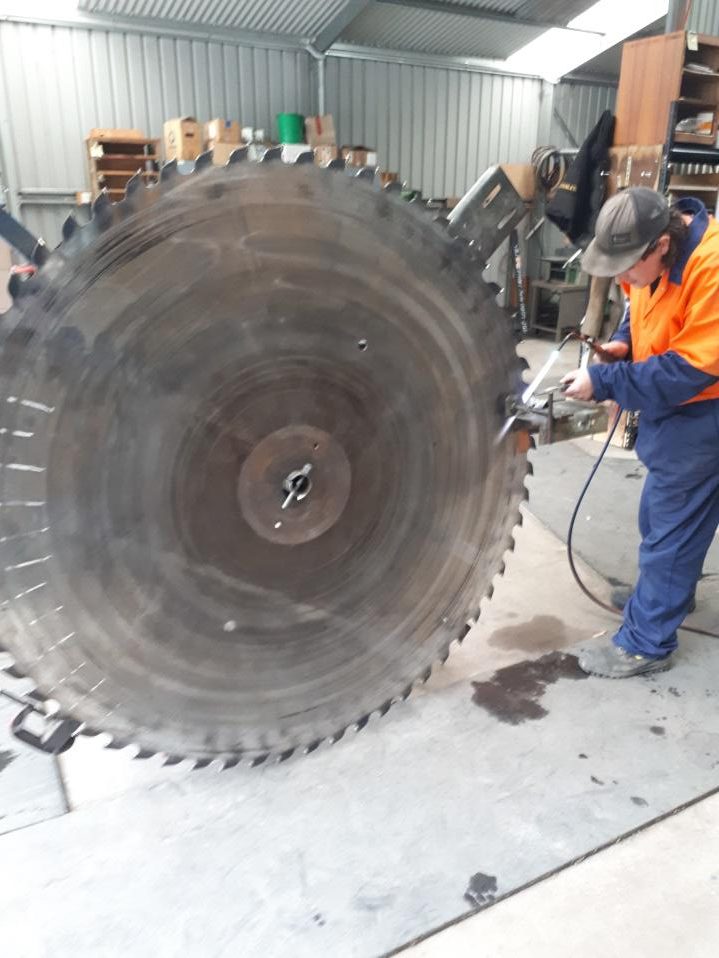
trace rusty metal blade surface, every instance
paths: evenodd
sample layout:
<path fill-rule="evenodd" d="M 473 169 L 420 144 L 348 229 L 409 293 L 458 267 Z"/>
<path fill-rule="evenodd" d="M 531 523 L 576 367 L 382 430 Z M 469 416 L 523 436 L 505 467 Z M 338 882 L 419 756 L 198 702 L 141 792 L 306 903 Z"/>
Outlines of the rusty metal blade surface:
<path fill-rule="evenodd" d="M 99 206 L 99 220 L 73 230 L 2 325 L 0 518 L 5 626 L 0 639 L 20 671 L 33 677 L 40 693 L 93 731 L 177 758 L 260 761 L 314 748 L 406 695 L 476 617 L 517 520 L 527 462 L 511 442 L 495 447 L 505 394 L 514 390 L 519 373 L 511 337 L 466 246 L 435 225 L 427 212 L 386 193 L 373 181 L 305 164 L 239 162 L 172 179 L 172 187 L 137 188 L 123 204 Z"/>

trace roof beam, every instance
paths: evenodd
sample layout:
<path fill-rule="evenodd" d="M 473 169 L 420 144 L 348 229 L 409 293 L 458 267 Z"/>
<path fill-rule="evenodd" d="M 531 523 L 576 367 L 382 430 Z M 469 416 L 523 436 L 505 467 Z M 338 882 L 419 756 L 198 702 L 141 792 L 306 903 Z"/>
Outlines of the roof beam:
<path fill-rule="evenodd" d="M 365 9 L 369 6 L 372 0 L 347 0 L 342 8 L 340 8 L 328 24 L 322 30 L 314 40 L 313 46 L 320 53 L 326 52 L 339 37 L 348 25 Z"/>
<path fill-rule="evenodd" d="M 499 12 L 482 7 L 470 6 L 445 0 L 377 0 L 378 3 L 425 10 L 435 12 L 493 21 L 520 26 L 532 27 L 542 29 L 558 28 L 567 29 L 566 24 L 556 20 L 542 20 L 516 16 L 506 12 Z"/>

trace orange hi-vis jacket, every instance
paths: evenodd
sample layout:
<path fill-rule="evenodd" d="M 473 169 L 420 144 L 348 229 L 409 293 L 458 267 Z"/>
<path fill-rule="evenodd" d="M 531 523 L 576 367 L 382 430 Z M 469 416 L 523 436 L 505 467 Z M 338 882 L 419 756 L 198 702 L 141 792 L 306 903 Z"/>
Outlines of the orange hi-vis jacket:
<path fill-rule="evenodd" d="M 682 357 L 692 366 L 713 376 L 719 376 L 719 223 L 711 219 L 701 241 L 689 257 L 683 271 L 680 284 L 671 281 L 671 271 L 664 273 L 653 296 L 650 288 L 629 289 L 632 353 L 635 362 L 645 360 L 650 356 L 662 354 L 670 350 Z M 687 401 L 719 398 L 719 382 Z"/>
<path fill-rule="evenodd" d="M 674 407 L 689 403 L 719 398 L 719 223 L 709 217 L 704 206 L 698 200 L 686 199 L 677 204 L 678 210 L 694 214 L 687 239 L 674 266 L 662 274 L 657 289 L 625 287 L 629 302 L 626 316 L 615 337 L 632 343 L 632 362 L 589 367 L 596 400 L 615 399 L 625 408 L 641 410 L 652 416 L 665 415 Z"/>

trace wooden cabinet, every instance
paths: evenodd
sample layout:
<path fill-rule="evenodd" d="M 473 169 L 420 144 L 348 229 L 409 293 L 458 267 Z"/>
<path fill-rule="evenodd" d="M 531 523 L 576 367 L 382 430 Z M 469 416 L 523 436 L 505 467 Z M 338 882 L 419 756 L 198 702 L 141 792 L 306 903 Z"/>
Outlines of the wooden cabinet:
<path fill-rule="evenodd" d="M 668 139 L 673 143 L 715 148 L 717 140 L 717 119 L 719 115 L 719 38 L 682 32 L 624 43 L 616 112 L 616 123 L 614 143 L 615 147 L 664 144 Z M 692 129 L 697 117 L 704 118 L 700 129 Z"/>

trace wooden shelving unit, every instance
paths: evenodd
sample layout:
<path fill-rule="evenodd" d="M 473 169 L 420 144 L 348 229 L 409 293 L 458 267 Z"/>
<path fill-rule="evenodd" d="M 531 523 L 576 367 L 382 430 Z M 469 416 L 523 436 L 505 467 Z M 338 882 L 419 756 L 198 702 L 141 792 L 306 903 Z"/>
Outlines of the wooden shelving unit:
<path fill-rule="evenodd" d="M 655 145 L 665 140 L 671 112 L 675 107 L 677 121 L 700 112 L 713 113 L 712 131 L 704 134 L 673 131 L 676 143 L 716 146 L 718 117 L 719 113 L 719 37 L 680 32 L 624 43 L 616 112 L 615 146 Z M 693 66 L 709 72 L 692 71 Z"/>
<path fill-rule="evenodd" d="M 90 187 L 93 199 L 104 189 L 115 202 L 123 196 L 128 182 L 139 171 L 147 183 L 157 182 L 159 177 L 159 139 L 145 137 L 140 131 L 128 130 L 93 130 L 86 139 L 86 150 Z"/>
<path fill-rule="evenodd" d="M 624 45 L 617 102 L 614 146 L 620 150 L 653 147 L 661 152 L 661 163 L 655 188 L 677 196 L 697 195 L 712 211 L 716 205 L 717 196 L 713 171 L 719 167 L 719 37 L 681 32 L 629 42 Z M 711 114 L 711 128 L 702 133 L 676 129 L 681 121 L 700 114 Z M 655 185 L 650 182 L 640 182 L 632 177 L 624 185 Z"/>

